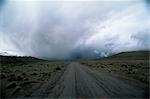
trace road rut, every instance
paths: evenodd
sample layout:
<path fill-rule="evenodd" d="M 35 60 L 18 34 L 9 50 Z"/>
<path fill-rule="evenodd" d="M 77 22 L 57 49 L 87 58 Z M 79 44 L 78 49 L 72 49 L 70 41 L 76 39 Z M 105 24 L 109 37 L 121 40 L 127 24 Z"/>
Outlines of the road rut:
<path fill-rule="evenodd" d="M 48 95 L 48 97 L 59 98 L 122 98 L 120 97 L 134 98 L 139 97 L 137 98 L 147 97 L 148 91 L 145 89 L 147 89 L 142 83 L 132 80 L 134 81 L 128 81 L 124 79 L 120 79 L 111 75 L 103 73 L 98 72 L 93 70 L 86 66 L 84 66 L 76 62 L 74 62 L 69 64 L 66 70 L 59 81 L 53 89 Z"/>

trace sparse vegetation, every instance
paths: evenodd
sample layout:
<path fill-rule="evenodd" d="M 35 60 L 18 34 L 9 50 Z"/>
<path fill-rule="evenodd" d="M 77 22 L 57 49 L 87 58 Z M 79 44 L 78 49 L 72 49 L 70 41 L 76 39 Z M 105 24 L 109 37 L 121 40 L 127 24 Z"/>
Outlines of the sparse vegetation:
<path fill-rule="evenodd" d="M 3 96 L 3 98 L 20 97 L 31 96 L 29 95 L 37 89 L 35 88 L 34 90 L 34 86 L 35 87 L 39 88 L 42 84 L 56 76 L 62 73 L 65 69 L 65 67 L 67 63 L 63 62 L 52 62 L 38 59 L 30 57 L 17 57 L 1 56 L 1 62 L 0 67 L 1 65 L 0 72 L 0 76 L 1 80 L 0 81 L 1 85 L 0 86 L 1 90 L 0 95 L 2 99 Z"/>
<path fill-rule="evenodd" d="M 65 70 L 68 64 L 67 62 L 59 61 L 47 61 L 34 58 L 30 57 L 17 57 L 1 56 L 0 81 L 0 86 L 1 90 L 0 94 L 1 98 L 7 98 L 26 97 L 30 97 L 31 94 L 38 89 L 43 85 L 48 82 L 51 81 L 50 88 L 54 88 L 54 87 L 61 76 Z M 133 52 L 127 53 L 123 53 L 112 56 L 111 57 L 98 60 L 94 60 L 80 61 L 80 63 L 85 64 L 83 65 L 88 66 L 96 71 L 108 73 L 114 75 L 124 77 L 128 79 L 135 79 L 141 82 L 144 82 L 146 85 L 149 84 L 149 68 L 150 70 L 149 63 L 149 52 L 137 52 L 131 53 Z M 132 57 L 129 56 L 131 55 Z M 132 56 L 134 55 L 135 57 Z"/>
<path fill-rule="evenodd" d="M 113 56 L 99 60 L 89 61 L 90 60 L 86 61 L 82 61 L 81 63 L 86 65 L 96 70 L 101 72 L 105 72 L 114 74 L 121 75 L 127 78 L 132 78 L 148 84 L 149 84 L 149 68 L 150 70 L 149 63 L 149 52 L 147 51 L 136 51 L 134 52 L 129 52 L 117 54 Z"/>

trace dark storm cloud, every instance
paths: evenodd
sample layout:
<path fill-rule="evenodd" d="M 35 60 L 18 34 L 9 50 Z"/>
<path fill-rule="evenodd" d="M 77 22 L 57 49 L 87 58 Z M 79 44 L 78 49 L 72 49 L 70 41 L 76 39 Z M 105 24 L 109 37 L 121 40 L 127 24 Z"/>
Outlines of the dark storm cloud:
<path fill-rule="evenodd" d="M 136 1 L 131 2 L 127 1 L 121 2 L 112 1 L 108 2 L 100 1 L 89 2 L 81 1 L 83 2 L 67 1 L 63 2 L 59 1 L 37 1 L 31 0 L 29 1 L 9 1 L 4 7 L 0 15 L 0 51 L 6 51 L 10 50 L 9 53 L 20 55 L 29 55 L 41 58 L 52 59 L 63 59 L 86 58 L 92 58 L 106 56 L 110 54 L 119 52 L 123 51 L 134 50 L 149 49 L 148 40 L 146 40 L 149 35 L 149 29 L 147 21 L 149 21 L 148 13 L 145 6 L 145 2 L 140 1 Z"/>

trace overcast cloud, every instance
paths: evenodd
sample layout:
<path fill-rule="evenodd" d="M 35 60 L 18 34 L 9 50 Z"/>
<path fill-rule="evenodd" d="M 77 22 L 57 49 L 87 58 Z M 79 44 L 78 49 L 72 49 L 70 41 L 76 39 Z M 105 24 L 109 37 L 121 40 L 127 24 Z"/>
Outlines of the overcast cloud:
<path fill-rule="evenodd" d="M 141 50 L 149 50 L 150 48 L 149 42 L 150 34 L 150 19 L 148 11 L 149 9 L 149 3 L 143 0 L 121 1 L 92 1 L 94 2 L 88 1 L 89 2 L 81 1 L 76 2 L 74 1 L 37 1 L 33 0 L 23 1 L 16 0 L 14 1 L 8 0 L 5 2 L 1 2 L 0 18 L 0 52 L 6 52 L 17 55 L 24 55 L 50 59 L 61 59 L 84 58 L 93 58 L 105 56 L 115 53 L 124 51 Z"/>

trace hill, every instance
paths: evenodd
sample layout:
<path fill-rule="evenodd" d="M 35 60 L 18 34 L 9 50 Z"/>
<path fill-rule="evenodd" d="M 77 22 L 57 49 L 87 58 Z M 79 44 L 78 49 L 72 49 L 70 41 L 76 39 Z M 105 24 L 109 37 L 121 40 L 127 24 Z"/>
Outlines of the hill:
<path fill-rule="evenodd" d="M 119 60 L 121 59 L 122 60 L 126 59 L 124 60 L 148 60 L 149 58 L 150 52 L 148 51 L 132 51 L 130 52 L 122 52 L 111 56 L 106 58 L 107 59 L 118 59 L 116 60 L 120 59 Z"/>
<path fill-rule="evenodd" d="M 81 61 L 82 64 L 87 65 L 92 68 L 98 71 L 103 72 L 112 73 L 110 74 L 114 75 L 112 74 L 121 75 L 128 79 L 128 78 L 139 80 L 141 82 L 143 82 L 149 84 L 149 54 L 150 56 L 149 51 L 134 51 L 130 52 L 124 52 L 113 55 L 105 58 L 94 60 L 89 60 Z"/>
<path fill-rule="evenodd" d="M 14 66 L 26 64 L 35 62 L 39 62 L 44 61 L 44 60 L 32 57 L 22 56 L 6 56 L 0 55 L 0 64 L 2 67 L 5 66 Z"/>

